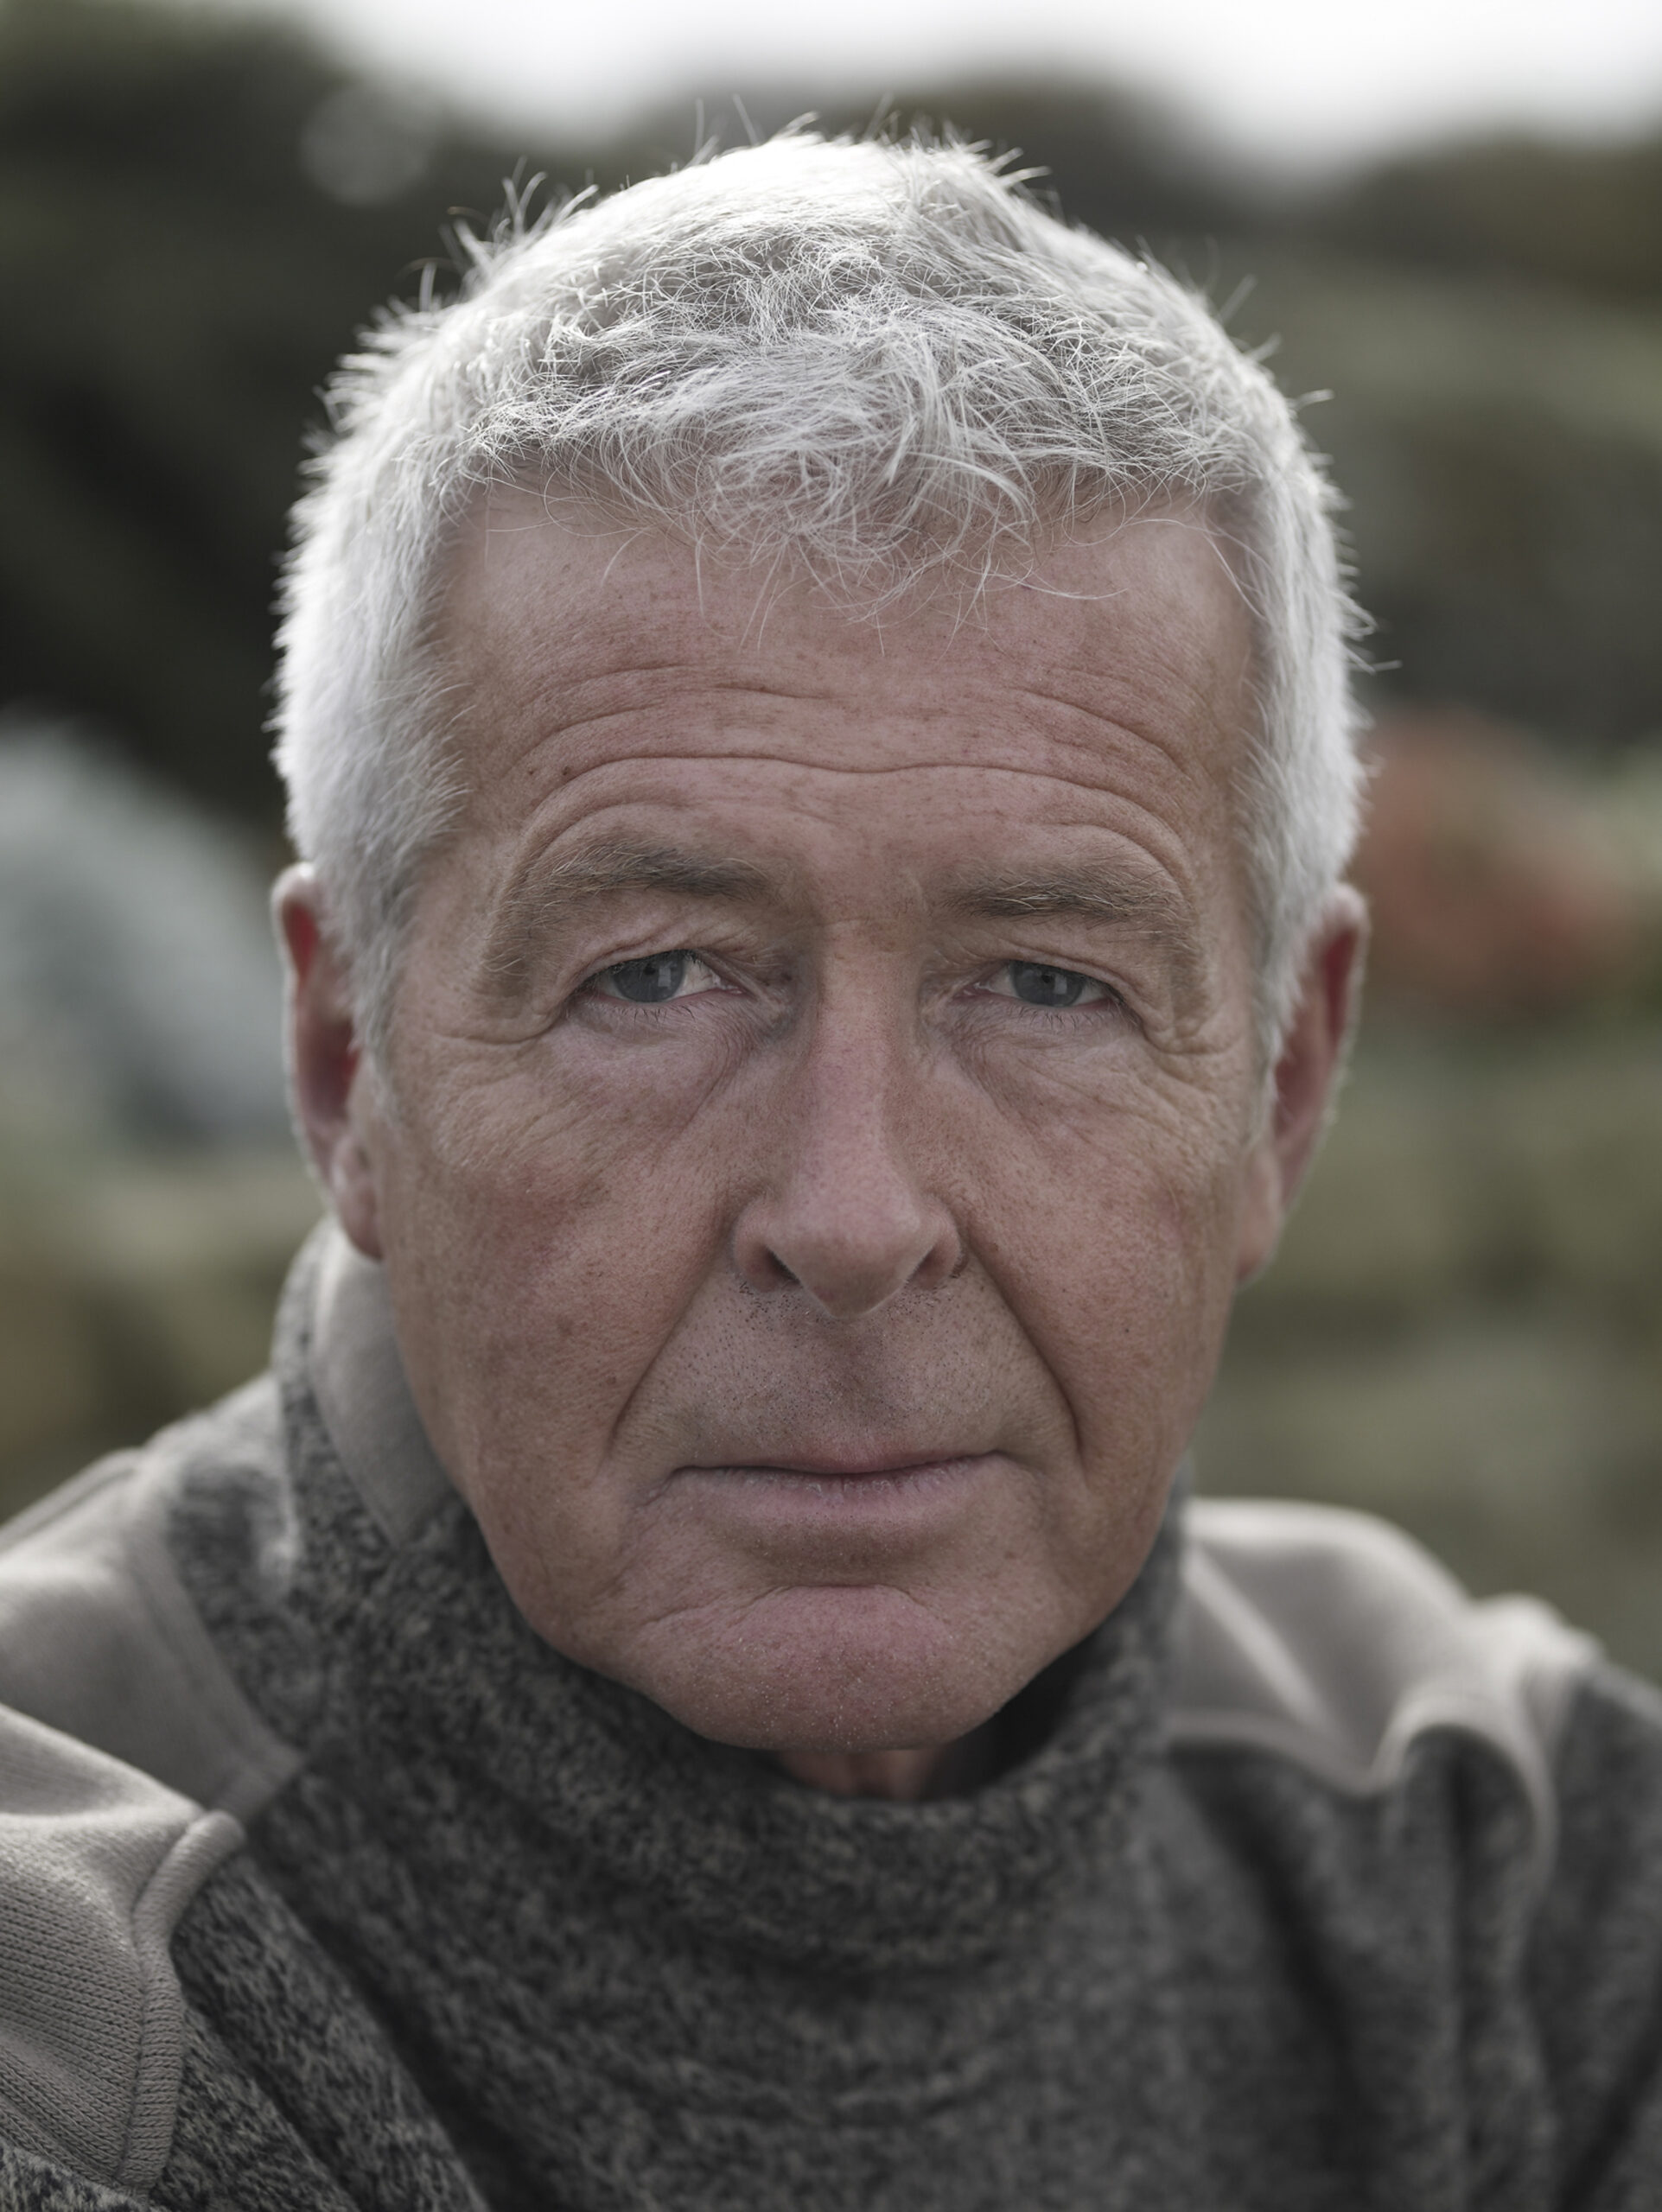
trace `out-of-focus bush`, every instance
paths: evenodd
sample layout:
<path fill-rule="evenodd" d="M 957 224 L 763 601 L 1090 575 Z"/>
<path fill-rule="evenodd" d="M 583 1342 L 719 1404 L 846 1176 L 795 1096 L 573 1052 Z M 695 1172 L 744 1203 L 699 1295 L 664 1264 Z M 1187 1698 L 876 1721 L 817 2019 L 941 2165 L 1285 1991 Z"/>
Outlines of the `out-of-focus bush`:
<path fill-rule="evenodd" d="M 1464 711 L 1398 714 L 1377 729 L 1370 817 L 1356 870 L 1373 907 L 1367 1012 L 1352 1080 L 1273 1266 L 1239 1300 L 1218 1384 L 1196 1444 L 1201 1488 L 1349 1503 L 1405 1523 L 1479 1591 L 1529 1588 L 1551 1598 L 1629 1662 L 1662 1678 L 1662 743 L 1637 746 L 1618 764 L 1572 767 L 1517 730 Z"/>
<path fill-rule="evenodd" d="M 321 1210 L 318 1197 L 291 1146 L 216 1154 L 137 1154 L 108 1147 L 29 1155 L 26 1180 L 15 1157 L 0 1154 L 0 1519 L 102 1452 L 141 1440 L 159 1426 L 235 1387 L 265 1365 L 277 1294 L 296 1249 Z"/>
<path fill-rule="evenodd" d="M 1197 1477 L 1205 1490 L 1312 1497 L 1378 1511 L 1408 1526 L 1479 1591 L 1529 1588 L 1552 1599 L 1627 1661 L 1662 1678 L 1662 1035 L 1654 1026 L 1583 1019 L 1557 1025 L 1428 1036 L 1386 1026 L 1364 1039 L 1352 1084 L 1274 1265 L 1240 1300 L 1219 1379 L 1196 1442 Z"/>
<path fill-rule="evenodd" d="M 1662 296 L 1662 138 L 1615 147 L 1549 144 L 1529 137 L 1505 137 L 1385 162 L 1333 196 L 1322 221 L 1328 234 L 1372 257 L 1539 281 L 1590 296 L 1652 305 Z"/>
<path fill-rule="evenodd" d="M 1519 732 L 1466 710 L 1389 715 L 1374 728 L 1367 823 L 1354 871 L 1372 912 L 1368 988 L 1375 1004 L 1487 1020 L 1525 1018 L 1645 994 L 1662 955 L 1662 867 L 1628 831 L 1639 804 L 1633 779 L 1578 778 Z"/>

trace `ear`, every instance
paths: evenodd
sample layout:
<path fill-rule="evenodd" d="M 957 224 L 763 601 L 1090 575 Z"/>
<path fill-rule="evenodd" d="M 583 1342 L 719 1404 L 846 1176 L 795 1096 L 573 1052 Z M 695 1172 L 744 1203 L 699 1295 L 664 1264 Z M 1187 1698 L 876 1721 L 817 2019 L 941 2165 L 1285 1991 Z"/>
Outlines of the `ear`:
<path fill-rule="evenodd" d="M 360 1250 L 374 1260 L 383 1256 L 379 1231 L 379 1197 L 372 1153 L 366 1141 L 370 1115 L 367 1081 L 345 971 L 324 927 L 321 890 L 313 868 L 304 864 L 290 867 L 278 879 L 272 895 L 273 914 L 287 971 L 287 1047 L 293 1105 L 308 1150 L 343 1229 Z"/>
<path fill-rule="evenodd" d="M 1366 907 L 1359 892 L 1345 884 L 1333 893 L 1307 952 L 1300 993 L 1277 1061 L 1268 1118 L 1251 1155 L 1238 1255 L 1237 1281 L 1244 1283 L 1267 1264 L 1321 1134 L 1358 1007 L 1367 932 Z"/>

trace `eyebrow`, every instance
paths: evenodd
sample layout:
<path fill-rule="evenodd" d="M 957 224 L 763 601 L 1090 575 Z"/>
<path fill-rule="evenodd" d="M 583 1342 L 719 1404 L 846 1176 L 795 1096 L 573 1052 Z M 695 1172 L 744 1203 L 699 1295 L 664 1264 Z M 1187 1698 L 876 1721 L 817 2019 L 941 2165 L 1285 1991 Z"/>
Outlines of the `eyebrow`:
<path fill-rule="evenodd" d="M 1192 983 L 1202 967 L 1200 950 L 1187 903 L 1166 887 L 1137 881 L 1109 871 L 1086 868 L 1035 872 L 998 872 L 961 880 L 951 899 L 956 911 L 970 918 L 1009 919 L 1060 918 L 1129 932 L 1154 941 L 1165 950 L 1181 983 Z"/>
<path fill-rule="evenodd" d="M 776 900 L 781 893 L 774 876 L 753 863 L 729 858 L 712 859 L 674 847 L 619 842 L 600 843 L 527 871 L 501 896 L 487 936 L 485 963 L 493 978 L 509 989 L 524 981 L 530 951 L 589 904 L 611 894 L 654 893 L 715 902 Z M 1141 935 L 1165 948 L 1181 984 L 1191 984 L 1203 965 L 1188 910 L 1177 894 L 1162 886 L 1137 882 L 1108 870 L 1077 868 L 1048 871 L 994 872 L 959 880 L 946 902 L 959 916 L 972 919 L 1064 918 Z"/>
<path fill-rule="evenodd" d="M 493 978 L 508 988 L 524 980 L 528 950 L 591 902 L 617 893 L 660 893 L 708 901 L 755 900 L 778 894 L 773 878 L 756 865 L 735 860 L 713 860 L 672 847 L 608 842 L 591 846 L 552 863 L 532 868 L 508 887 L 498 902 L 487 939 L 485 963 Z"/>

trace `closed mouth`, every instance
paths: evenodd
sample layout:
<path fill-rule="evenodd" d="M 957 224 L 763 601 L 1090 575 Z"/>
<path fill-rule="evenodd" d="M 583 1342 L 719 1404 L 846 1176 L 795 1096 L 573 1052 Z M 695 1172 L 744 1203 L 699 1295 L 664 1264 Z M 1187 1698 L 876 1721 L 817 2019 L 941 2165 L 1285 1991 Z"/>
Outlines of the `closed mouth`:
<path fill-rule="evenodd" d="M 759 1479 L 794 1480 L 817 1484 L 874 1482 L 965 1471 L 990 1455 L 984 1452 L 950 1452 L 781 1461 L 709 1463 L 683 1469 L 682 1472 Z"/>

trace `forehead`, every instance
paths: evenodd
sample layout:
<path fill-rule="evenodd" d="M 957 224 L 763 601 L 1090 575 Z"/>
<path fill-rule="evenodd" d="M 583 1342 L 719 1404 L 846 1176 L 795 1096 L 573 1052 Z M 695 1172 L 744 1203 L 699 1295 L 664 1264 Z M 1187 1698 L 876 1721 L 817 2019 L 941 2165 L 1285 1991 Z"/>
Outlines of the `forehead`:
<path fill-rule="evenodd" d="M 505 828 L 550 808 L 573 822 L 617 790 L 688 779 L 697 794 L 745 796 L 787 777 L 811 808 L 816 790 L 841 810 L 872 775 L 884 779 L 879 805 L 899 814 L 1019 798 L 1023 810 L 1068 817 L 1092 803 L 1179 818 L 1193 830 L 1229 823 L 1251 702 L 1251 639 L 1242 598 L 1218 545 L 1198 517 L 1170 512 L 1100 524 L 1089 540 L 1057 548 L 1023 583 L 994 585 L 967 611 L 919 605 L 879 618 L 850 613 L 812 588 L 715 568 L 659 533 L 575 528 L 531 494 L 498 491 L 474 516 L 455 556 L 440 621 L 440 651 L 457 694 L 470 824 Z"/>

